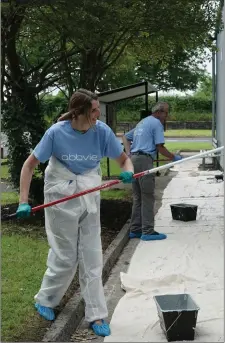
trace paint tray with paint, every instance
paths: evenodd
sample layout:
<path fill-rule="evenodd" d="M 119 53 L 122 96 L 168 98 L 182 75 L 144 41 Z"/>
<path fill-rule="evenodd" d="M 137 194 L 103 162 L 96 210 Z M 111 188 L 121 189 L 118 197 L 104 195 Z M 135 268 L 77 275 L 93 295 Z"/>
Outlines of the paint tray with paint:
<path fill-rule="evenodd" d="M 181 203 L 177 204 L 171 204 L 170 206 L 173 220 L 188 221 L 192 221 L 196 220 L 198 206 L 196 205 Z"/>
<path fill-rule="evenodd" d="M 195 336 L 195 331 L 197 320 L 198 312 L 200 308 L 198 306 L 189 294 L 169 294 L 167 295 L 159 295 L 153 297 L 155 301 L 159 318 L 160 325 L 166 337 L 168 342 L 175 341 L 193 341 Z"/>

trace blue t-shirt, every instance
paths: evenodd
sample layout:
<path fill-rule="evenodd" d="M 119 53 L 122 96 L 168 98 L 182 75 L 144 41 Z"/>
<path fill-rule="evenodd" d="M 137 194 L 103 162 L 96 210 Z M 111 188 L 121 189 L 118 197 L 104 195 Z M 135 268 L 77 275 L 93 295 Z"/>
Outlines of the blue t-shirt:
<path fill-rule="evenodd" d="M 67 120 L 65 121 L 61 121 L 53 125 L 47 130 L 39 143 L 35 148 L 33 152 L 34 156 L 42 163 L 46 162 L 52 156 L 56 157 L 57 159 L 71 171 L 76 174 L 80 174 L 93 168 L 97 167 L 100 161 L 104 157 L 108 157 L 114 159 L 119 157 L 123 151 L 122 146 L 109 126 L 99 120 L 94 127 L 89 129 L 86 133 L 82 134 L 74 130 L 71 125 L 71 121 Z"/>
<path fill-rule="evenodd" d="M 149 154 L 154 158 L 157 152 L 156 145 L 165 143 L 164 134 L 164 130 L 163 126 L 160 121 L 156 118 L 152 116 L 148 116 L 139 122 L 135 128 L 125 134 L 127 140 L 132 142 L 131 149 L 131 153 L 140 151 Z"/>

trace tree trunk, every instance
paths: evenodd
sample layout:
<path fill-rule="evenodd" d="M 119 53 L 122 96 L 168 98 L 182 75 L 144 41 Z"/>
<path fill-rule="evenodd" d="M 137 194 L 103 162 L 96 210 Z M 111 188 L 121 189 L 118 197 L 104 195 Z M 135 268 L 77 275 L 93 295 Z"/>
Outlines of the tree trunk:
<path fill-rule="evenodd" d="M 83 51 L 81 55 L 80 80 L 79 84 L 79 88 L 83 88 L 87 89 L 91 91 L 95 91 L 100 74 L 101 75 L 102 71 L 100 67 L 101 63 L 100 65 L 99 57 L 96 50 L 92 50 L 88 51 Z"/>
<path fill-rule="evenodd" d="M 24 76 L 20 64 L 20 59 L 17 53 L 16 45 L 16 41 L 26 10 L 26 6 L 14 7 L 14 11 L 8 13 L 4 20 L 5 47 L 4 51 L 5 55 L 4 66 L 2 65 L 4 69 L 7 62 L 9 72 L 9 83 L 6 87 L 10 89 L 10 97 L 4 105 L 3 110 L 3 128 L 8 138 L 9 146 L 9 170 L 12 182 L 15 188 L 19 187 L 21 169 L 26 159 L 29 155 L 32 148 L 34 148 L 41 138 L 45 130 L 45 123 L 39 111 L 39 104 L 36 95 L 36 89 L 29 85 L 29 81 Z M 30 191 L 31 197 L 39 202 L 43 201 L 43 177 L 43 171 L 46 167 L 42 165 L 42 172 L 38 178 L 34 177 L 32 182 Z"/>

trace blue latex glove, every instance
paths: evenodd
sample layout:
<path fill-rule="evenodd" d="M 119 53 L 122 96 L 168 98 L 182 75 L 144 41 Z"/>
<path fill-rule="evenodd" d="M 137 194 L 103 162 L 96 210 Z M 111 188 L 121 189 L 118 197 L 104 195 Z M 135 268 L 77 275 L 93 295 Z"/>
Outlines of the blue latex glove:
<path fill-rule="evenodd" d="M 124 183 L 132 183 L 134 179 L 133 178 L 133 174 L 134 176 L 133 172 L 126 171 L 122 172 L 119 176 L 119 179 Z"/>
<path fill-rule="evenodd" d="M 178 155 L 174 155 L 173 161 L 175 162 L 181 160 L 182 158 L 182 156 Z"/>
<path fill-rule="evenodd" d="M 16 210 L 17 218 L 25 218 L 30 216 L 31 210 L 31 206 L 29 204 L 25 203 L 21 204 L 18 207 L 17 212 Z"/>

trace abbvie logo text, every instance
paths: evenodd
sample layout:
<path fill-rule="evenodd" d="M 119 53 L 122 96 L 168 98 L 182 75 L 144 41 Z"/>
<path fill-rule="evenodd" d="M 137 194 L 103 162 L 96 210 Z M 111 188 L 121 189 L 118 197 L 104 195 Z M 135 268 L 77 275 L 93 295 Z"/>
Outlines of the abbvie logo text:
<path fill-rule="evenodd" d="M 65 161 L 97 161 L 98 157 L 97 155 L 92 155 L 90 154 L 85 156 L 83 155 L 74 154 L 76 155 L 70 154 L 68 155 L 62 155 L 62 160 Z"/>

